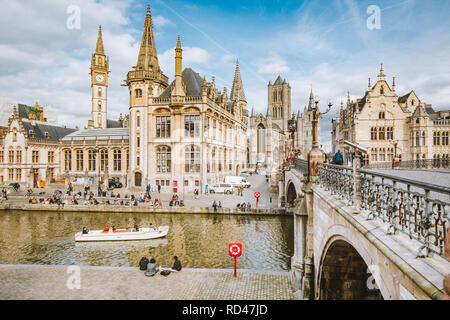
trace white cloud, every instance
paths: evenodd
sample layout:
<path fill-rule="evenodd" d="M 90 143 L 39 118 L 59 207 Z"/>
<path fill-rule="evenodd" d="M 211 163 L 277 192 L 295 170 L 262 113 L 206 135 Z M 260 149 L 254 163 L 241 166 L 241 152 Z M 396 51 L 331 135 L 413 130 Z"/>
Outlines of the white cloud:
<path fill-rule="evenodd" d="M 212 57 L 207 50 L 197 47 L 182 47 L 183 51 L 182 53 L 183 61 L 182 59 L 183 68 L 190 67 L 194 69 L 195 71 L 195 67 L 208 67 L 211 63 Z M 174 75 L 175 53 L 175 48 L 171 48 L 158 55 L 160 67 L 163 71 L 169 78 L 169 79 L 173 79 Z M 198 72 L 201 70 L 196 70 Z"/>
<path fill-rule="evenodd" d="M 286 60 L 280 56 L 278 55 L 274 55 L 267 58 L 262 61 L 257 65 L 258 69 L 258 73 L 266 75 L 273 75 L 287 73 L 291 70 L 290 69 Z"/>
<path fill-rule="evenodd" d="M 156 16 L 152 17 L 152 19 L 153 25 L 159 28 L 169 25 L 173 25 L 175 24 L 168 19 L 162 16 Z"/>

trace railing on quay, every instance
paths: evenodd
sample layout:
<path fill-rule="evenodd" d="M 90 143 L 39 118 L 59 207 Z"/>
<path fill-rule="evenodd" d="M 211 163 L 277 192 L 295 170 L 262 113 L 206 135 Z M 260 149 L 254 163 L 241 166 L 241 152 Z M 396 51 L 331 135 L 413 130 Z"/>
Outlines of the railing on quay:
<path fill-rule="evenodd" d="M 450 220 L 449 214 L 450 206 L 450 188 L 403 178 L 396 176 L 360 169 L 354 172 L 352 167 L 327 164 L 319 164 L 319 184 L 327 191 L 345 201 L 350 205 L 361 203 L 361 208 L 367 212 L 367 220 L 380 219 L 388 224 L 387 234 L 396 234 L 401 231 L 406 234 L 412 239 L 416 239 L 422 244 L 417 255 L 419 257 L 428 257 L 433 252 L 443 256 L 444 252 L 444 245 Z M 362 189 L 355 192 L 355 185 L 360 185 Z M 360 184 L 355 184 L 355 179 L 360 179 Z"/>

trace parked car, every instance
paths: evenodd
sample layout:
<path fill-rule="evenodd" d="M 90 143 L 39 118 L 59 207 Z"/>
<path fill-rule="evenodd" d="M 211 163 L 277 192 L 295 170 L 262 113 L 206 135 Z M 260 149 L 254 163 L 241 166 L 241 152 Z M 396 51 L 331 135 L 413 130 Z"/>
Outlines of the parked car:
<path fill-rule="evenodd" d="M 111 179 L 109 181 L 109 188 L 122 188 L 123 186 L 123 185 L 119 180 Z"/>
<path fill-rule="evenodd" d="M 244 178 L 246 177 L 238 176 L 226 176 L 225 179 L 225 183 L 229 183 L 232 184 L 233 187 L 242 187 L 240 186 L 247 188 L 251 187 L 251 184 Z"/>
<path fill-rule="evenodd" d="M 210 188 L 210 192 L 211 194 L 218 193 L 231 194 L 234 192 L 233 187 L 231 184 L 227 183 L 221 183 L 219 184 L 215 184 Z"/>

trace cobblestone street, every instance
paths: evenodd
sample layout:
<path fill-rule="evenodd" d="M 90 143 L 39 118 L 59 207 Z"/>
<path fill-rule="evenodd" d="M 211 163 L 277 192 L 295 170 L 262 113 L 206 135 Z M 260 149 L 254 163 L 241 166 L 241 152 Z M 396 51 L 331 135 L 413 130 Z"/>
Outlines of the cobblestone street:
<path fill-rule="evenodd" d="M 130 267 L 115 268 L 111 267 L 81 267 L 80 276 L 80 289 L 68 289 L 67 282 L 74 283 L 70 281 L 74 274 L 67 271 L 67 266 L 15 265 L 0 265 L 0 299 L 5 300 L 16 299 L 23 300 L 46 299 L 55 300 L 97 300 L 102 299 L 113 300 L 118 299 L 175 300 L 291 300 L 291 290 L 288 272 L 238 270 L 236 279 L 233 275 L 233 270 L 215 269 L 184 269 L 178 273 L 172 273 L 166 277 L 159 274 L 153 277 L 146 277 L 143 271 Z"/>

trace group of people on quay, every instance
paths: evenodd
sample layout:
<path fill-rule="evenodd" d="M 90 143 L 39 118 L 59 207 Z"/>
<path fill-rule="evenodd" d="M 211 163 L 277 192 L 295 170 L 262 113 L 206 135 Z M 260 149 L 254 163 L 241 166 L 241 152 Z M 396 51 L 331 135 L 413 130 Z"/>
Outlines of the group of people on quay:
<path fill-rule="evenodd" d="M 152 258 L 149 260 L 147 255 L 144 255 L 141 259 L 139 263 L 139 267 L 141 271 L 145 271 L 145 276 L 153 276 L 157 274 L 158 272 L 162 275 L 166 276 L 170 274 L 172 272 L 177 272 L 181 271 L 182 267 L 181 261 L 179 260 L 177 256 L 174 256 L 174 263 L 172 267 L 170 268 L 162 268 L 162 266 L 157 266 L 155 258 Z"/>

